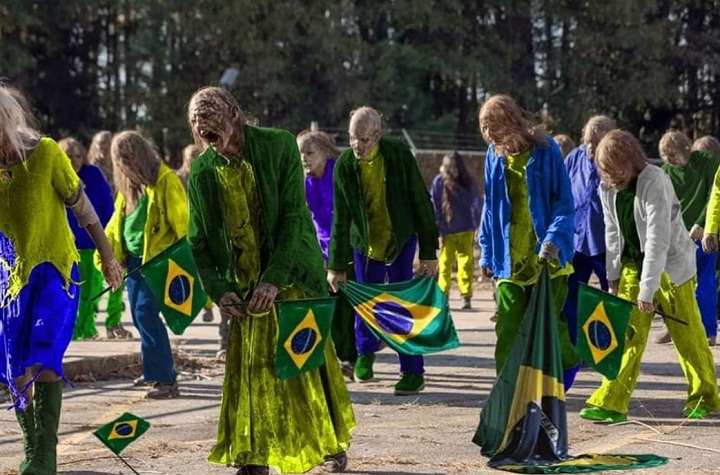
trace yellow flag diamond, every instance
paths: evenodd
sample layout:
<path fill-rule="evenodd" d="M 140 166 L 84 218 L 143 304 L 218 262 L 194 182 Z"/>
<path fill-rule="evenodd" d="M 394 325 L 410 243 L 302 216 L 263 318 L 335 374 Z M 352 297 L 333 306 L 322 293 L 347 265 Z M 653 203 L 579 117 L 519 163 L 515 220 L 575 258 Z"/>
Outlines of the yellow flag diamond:
<path fill-rule="evenodd" d="M 321 332 L 319 328 L 313 311 L 310 309 L 303 320 L 299 323 L 285 341 L 284 346 L 285 349 L 298 369 L 301 369 L 312 355 L 322 340 Z"/>
<path fill-rule="evenodd" d="M 192 317 L 193 292 L 194 284 L 194 276 L 187 272 L 172 259 L 168 259 L 168 269 L 165 286 L 165 295 L 164 302 L 166 306 L 175 310 L 189 317 Z"/>
<path fill-rule="evenodd" d="M 603 302 L 600 302 L 587 320 L 583 327 L 584 332 L 595 364 L 597 364 L 603 360 L 618 347 L 618 341 L 612 325 L 605 311 Z"/>

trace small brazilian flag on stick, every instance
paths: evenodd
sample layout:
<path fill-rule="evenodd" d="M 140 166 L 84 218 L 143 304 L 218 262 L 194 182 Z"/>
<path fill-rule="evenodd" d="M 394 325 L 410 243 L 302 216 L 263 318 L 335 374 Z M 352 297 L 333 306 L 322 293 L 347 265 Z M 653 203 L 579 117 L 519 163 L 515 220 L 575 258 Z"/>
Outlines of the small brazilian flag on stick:
<path fill-rule="evenodd" d="M 123 450 L 133 443 L 149 429 L 151 423 L 130 413 L 125 413 L 117 419 L 107 424 L 96 431 L 93 434 L 111 450 L 115 454 L 119 456 Z"/>
<path fill-rule="evenodd" d="M 427 277 L 419 277 L 411 281 L 391 284 L 361 284 L 350 280 L 345 287 L 341 288 L 357 313 L 375 334 L 397 352 L 408 355 L 420 355 L 452 349 L 460 345 L 449 309 L 446 297 L 433 278 Z"/>
<path fill-rule="evenodd" d="M 581 358 L 609 380 L 614 380 L 618 376 L 624 350 L 626 332 L 633 307 L 632 303 L 580 282 L 578 297 L 578 328 L 580 329 L 576 348 L 578 354 Z"/>
<path fill-rule="evenodd" d="M 320 367 L 324 362 L 324 352 L 332 324 L 336 298 L 321 298 L 278 302 L 278 339 L 276 355 L 276 375 L 279 379 L 284 380 L 297 376 L 305 372 Z"/>
<path fill-rule="evenodd" d="M 206 303 L 207 297 L 202 288 L 193 256 L 188 243 L 186 239 L 182 239 L 144 265 L 141 269 L 146 281 L 159 305 L 168 327 L 175 335 L 182 335 L 185 330 L 192 322 Z"/>

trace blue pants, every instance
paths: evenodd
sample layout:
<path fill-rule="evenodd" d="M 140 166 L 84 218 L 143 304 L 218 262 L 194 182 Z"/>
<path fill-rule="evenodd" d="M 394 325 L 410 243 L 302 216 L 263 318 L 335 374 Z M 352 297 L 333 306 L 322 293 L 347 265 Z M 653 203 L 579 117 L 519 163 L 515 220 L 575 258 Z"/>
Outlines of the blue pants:
<path fill-rule="evenodd" d="M 704 253 L 698 241 L 696 254 L 697 272 L 697 278 L 696 297 L 705 330 L 708 337 L 713 337 L 717 335 L 718 325 L 717 313 L 718 297 L 718 282 L 715 272 L 718 256 L 717 252 L 710 254 Z"/>
<path fill-rule="evenodd" d="M 594 272 L 599 279 L 602 289 L 608 291 L 608 285 L 606 273 L 606 257 L 605 253 L 594 256 L 589 256 L 575 251 L 573 260 L 574 274 L 570 275 L 568 281 L 568 296 L 563 309 L 568 325 L 569 335 L 572 343 L 576 345 L 577 337 L 577 306 L 579 282 L 588 283 L 591 275 Z"/>
<path fill-rule="evenodd" d="M 141 341 L 141 351 L 143 363 L 143 376 L 146 381 L 151 382 L 170 383 L 176 380 L 173 357 L 166 327 L 160 316 L 160 309 L 142 274 L 139 272 L 127 278 L 127 290 L 134 325 L 139 330 Z M 134 256 L 128 256 L 127 263 L 129 271 L 141 266 L 141 258 Z"/>
<path fill-rule="evenodd" d="M 413 264 L 417 242 L 417 237 L 413 236 L 406 243 L 397 258 L 390 266 L 383 261 L 375 261 L 355 250 L 354 260 L 356 272 L 356 280 L 361 283 L 382 284 L 386 283 L 386 277 L 390 283 L 402 282 L 412 280 L 413 276 Z M 370 355 L 378 351 L 380 347 L 380 341 L 360 317 L 356 315 L 355 325 L 356 347 L 359 355 Z M 424 356 L 398 354 L 401 373 L 424 374 Z"/>

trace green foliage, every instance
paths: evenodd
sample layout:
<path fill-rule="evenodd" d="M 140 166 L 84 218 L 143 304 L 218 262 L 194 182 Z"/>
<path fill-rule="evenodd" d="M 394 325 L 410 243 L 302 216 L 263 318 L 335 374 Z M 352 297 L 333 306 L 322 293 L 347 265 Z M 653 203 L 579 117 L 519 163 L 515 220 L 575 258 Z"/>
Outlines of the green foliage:
<path fill-rule="evenodd" d="M 515 96 L 526 108 L 547 114 L 552 129 L 577 137 L 584 122 L 593 114 L 607 112 L 651 147 L 668 127 L 682 128 L 693 135 L 720 134 L 720 0 L 641 0 L 594 2 L 575 0 L 386 0 L 316 0 L 309 2 L 286 0 L 64 0 L 9 0 L 0 5 L 0 77 L 28 92 L 45 131 L 55 136 L 74 134 L 86 139 L 97 129 L 139 128 L 154 139 L 163 152 L 175 156 L 190 139 L 184 107 L 194 90 L 206 84 L 216 84 L 225 69 L 235 67 L 241 73 L 233 89 L 243 106 L 264 125 L 299 131 L 314 120 L 329 128 L 346 128 L 348 111 L 365 103 L 379 108 L 392 129 L 430 130 L 465 137 L 477 135 L 476 112 L 487 95 L 501 91 Z"/>

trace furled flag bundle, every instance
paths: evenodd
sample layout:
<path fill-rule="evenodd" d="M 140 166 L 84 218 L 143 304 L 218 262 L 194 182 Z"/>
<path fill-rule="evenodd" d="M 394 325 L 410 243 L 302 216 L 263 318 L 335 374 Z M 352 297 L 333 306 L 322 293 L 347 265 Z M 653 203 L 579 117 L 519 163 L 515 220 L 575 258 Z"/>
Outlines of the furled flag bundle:
<path fill-rule="evenodd" d="M 472 442 L 482 447 L 482 454 L 491 458 L 488 464 L 492 468 L 519 473 L 576 473 L 653 467 L 667 464 L 667 458 L 651 455 L 627 455 L 591 454 L 572 456 L 568 454 L 568 436 L 562 363 L 556 315 L 548 270 L 546 266 L 533 291 L 529 306 L 510 354 L 480 414 L 480 422 Z M 597 348 L 608 348 L 604 338 Z M 602 321 L 602 315 L 598 315 L 596 321 Z"/>
<path fill-rule="evenodd" d="M 168 327 L 175 335 L 182 335 L 207 302 L 207 297 L 202 288 L 193 256 L 188 243 L 186 239 L 182 239 L 142 266 L 141 270 L 152 293 L 159 305 Z"/>
<path fill-rule="evenodd" d="M 320 366 L 324 363 L 324 352 L 333 319 L 336 298 L 321 298 L 278 302 L 278 339 L 276 355 L 276 375 L 279 379 L 284 380 L 294 377 Z"/>
<path fill-rule="evenodd" d="M 446 297 L 433 278 L 428 277 L 419 277 L 411 281 L 392 284 L 363 284 L 351 281 L 341 288 L 359 316 L 363 319 L 374 333 L 396 351 L 408 355 L 419 355 L 452 349 L 459 346 L 459 342 L 449 309 Z"/>

